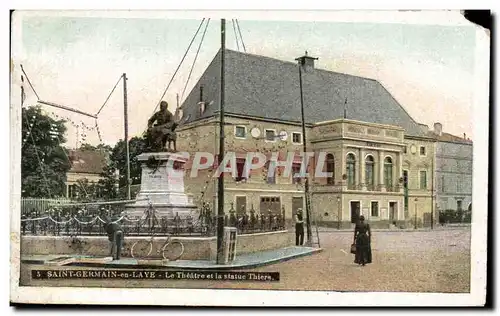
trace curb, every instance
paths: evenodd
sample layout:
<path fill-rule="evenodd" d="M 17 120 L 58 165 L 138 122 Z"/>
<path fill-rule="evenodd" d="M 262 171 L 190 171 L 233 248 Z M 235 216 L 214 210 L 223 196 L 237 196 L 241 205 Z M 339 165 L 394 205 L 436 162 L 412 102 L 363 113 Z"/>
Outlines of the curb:
<path fill-rule="evenodd" d="M 108 268 L 133 269 L 138 269 L 171 270 L 216 270 L 220 271 L 225 270 L 237 270 L 249 268 L 254 268 L 287 261 L 292 259 L 310 255 L 321 252 L 323 248 L 311 248 L 312 249 L 303 252 L 266 260 L 260 262 L 223 265 L 210 264 L 206 266 L 194 266 L 188 263 L 184 266 L 180 265 L 176 266 L 163 266 L 147 264 L 135 264 L 101 263 L 81 262 L 83 263 L 76 262 L 65 265 L 67 267 L 85 267 Z M 45 261 L 40 259 L 27 259 L 25 260 L 21 260 L 22 263 L 27 264 L 45 264 Z"/>

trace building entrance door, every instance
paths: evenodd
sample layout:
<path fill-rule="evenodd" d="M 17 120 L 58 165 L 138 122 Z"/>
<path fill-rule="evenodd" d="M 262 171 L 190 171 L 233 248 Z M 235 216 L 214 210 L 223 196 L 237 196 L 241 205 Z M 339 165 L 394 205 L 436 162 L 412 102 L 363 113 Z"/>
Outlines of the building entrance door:
<path fill-rule="evenodd" d="M 398 219 L 398 213 L 397 202 L 389 202 L 389 219 L 391 222 Z"/>
<path fill-rule="evenodd" d="M 303 197 L 293 197 L 292 200 L 292 216 L 296 215 L 297 209 L 302 208 L 303 210 L 303 214 L 305 214 L 304 210 L 304 206 Z"/>
<path fill-rule="evenodd" d="M 242 214 L 246 213 L 246 204 L 247 204 L 246 200 L 246 196 L 236 196 L 236 210 L 237 214 Z"/>
<path fill-rule="evenodd" d="M 358 201 L 350 201 L 351 222 L 352 223 L 357 223 L 359 219 L 360 215 L 360 202 Z"/>

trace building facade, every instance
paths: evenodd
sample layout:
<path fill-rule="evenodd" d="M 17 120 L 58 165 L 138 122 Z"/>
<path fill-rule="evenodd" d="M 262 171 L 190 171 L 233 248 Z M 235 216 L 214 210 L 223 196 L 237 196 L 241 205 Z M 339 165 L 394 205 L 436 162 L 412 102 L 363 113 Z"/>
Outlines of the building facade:
<path fill-rule="evenodd" d="M 313 68 L 315 63 L 309 63 L 303 79 L 306 127 L 306 150 L 315 154 L 309 161 L 311 209 L 315 221 L 335 227 L 350 227 L 362 214 L 375 227 L 386 227 L 390 224 L 421 226 L 435 219 L 433 188 L 434 148 L 435 139 L 426 134 L 425 129 L 412 119 L 378 81 Z M 236 153 L 237 173 L 225 176 L 225 211 L 285 212 L 285 216 L 289 221 L 298 208 L 304 208 L 304 178 L 285 176 L 280 168 L 272 178 L 265 168 L 252 171 L 247 179 L 241 176 L 247 152 L 261 152 L 270 160 L 272 152 L 280 152 L 281 161 L 286 160 L 287 153 L 293 153 L 292 172 L 300 170 L 304 141 L 300 120 L 300 103 L 297 65 L 270 58 L 240 53 L 227 50 L 226 55 L 225 128 L 225 151 Z M 220 54 L 217 54 L 176 114 L 181 124 L 178 130 L 178 149 L 191 153 L 192 158 L 196 152 L 218 153 L 219 135 L 218 112 L 220 90 Z M 186 191 L 192 194 L 197 202 L 210 202 L 216 207 L 217 179 L 212 177 L 214 168 L 191 174 L 192 169 L 189 163 L 186 167 Z M 314 177 L 321 153 L 326 158 L 321 170 L 333 173 L 331 177 Z"/>
<path fill-rule="evenodd" d="M 106 159 L 105 155 L 97 151 L 87 150 L 70 150 L 68 155 L 71 165 L 70 169 L 66 175 L 66 198 L 77 198 L 81 190 L 78 187 L 80 181 L 86 181 L 90 184 L 98 182 L 102 177 L 101 175 L 106 165 Z"/>
<path fill-rule="evenodd" d="M 442 124 L 435 123 L 432 135 L 436 140 L 436 164 L 435 181 L 437 185 L 436 190 L 436 200 L 438 211 L 455 210 L 472 210 L 472 195 L 473 145 L 472 141 L 465 136 L 461 137 L 442 132 Z"/>

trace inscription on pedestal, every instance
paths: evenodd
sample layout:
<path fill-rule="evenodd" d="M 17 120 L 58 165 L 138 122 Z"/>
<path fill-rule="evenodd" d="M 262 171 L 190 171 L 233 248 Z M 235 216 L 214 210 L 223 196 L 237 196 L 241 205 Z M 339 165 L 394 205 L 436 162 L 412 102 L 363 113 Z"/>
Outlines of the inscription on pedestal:
<path fill-rule="evenodd" d="M 134 204 L 127 206 L 127 210 L 130 215 L 140 216 L 149 205 L 150 201 L 161 217 L 171 218 L 176 212 L 182 218 L 186 216 L 191 216 L 198 213 L 197 207 L 192 202 L 190 198 L 185 194 L 184 181 L 184 171 L 181 166 L 188 160 L 180 155 L 169 153 L 145 153 L 138 156 L 137 159 L 142 162 L 142 170 L 141 187 Z M 147 163 L 153 156 L 158 163 L 152 169 Z"/>

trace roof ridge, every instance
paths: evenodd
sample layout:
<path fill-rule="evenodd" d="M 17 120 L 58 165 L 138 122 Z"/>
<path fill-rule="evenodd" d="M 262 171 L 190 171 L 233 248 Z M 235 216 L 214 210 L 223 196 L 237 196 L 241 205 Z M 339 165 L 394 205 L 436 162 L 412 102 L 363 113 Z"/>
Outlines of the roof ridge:
<path fill-rule="evenodd" d="M 280 62 L 286 64 L 290 64 L 296 66 L 297 64 L 293 62 L 285 60 L 279 59 L 279 58 L 262 55 L 244 52 L 232 50 L 233 49 L 227 49 L 226 47 L 226 51 L 242 55 L 245 55 L 258 58 L 267 59 Z M 360 76 L 347 73 L 343 72 L 336 71 L 323 68 L 316 68 L 315 66 L 314 70 L 324 72 L 337 74 L 352 77 L 361 79 L 366 80 L 374 81 L 378 82 L 378 80 L 374 78 Z"/>

